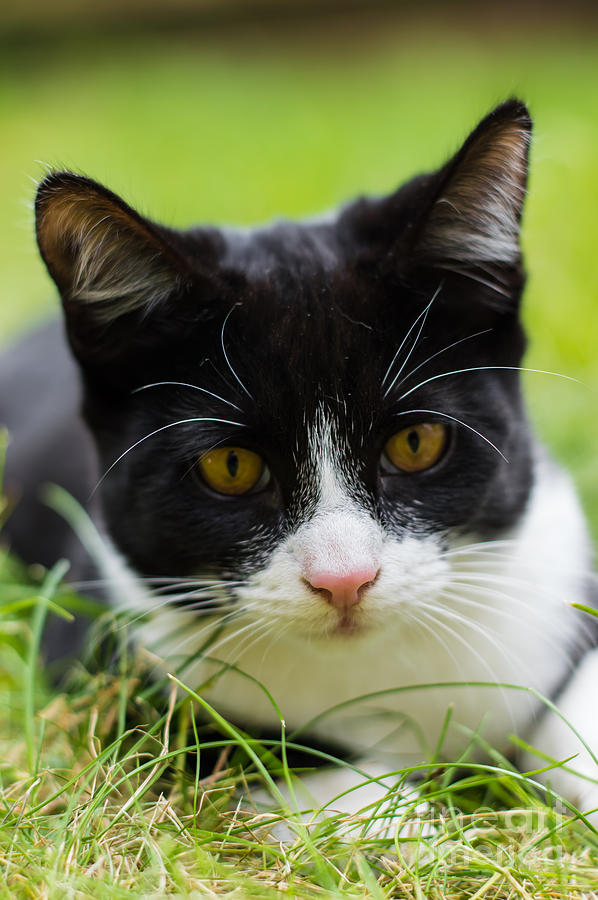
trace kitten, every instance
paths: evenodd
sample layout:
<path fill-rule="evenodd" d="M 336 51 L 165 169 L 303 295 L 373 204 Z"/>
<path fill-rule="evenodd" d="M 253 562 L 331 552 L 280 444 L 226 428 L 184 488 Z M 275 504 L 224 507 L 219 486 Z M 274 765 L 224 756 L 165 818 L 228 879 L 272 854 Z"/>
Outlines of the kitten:
<path fill-rule="evenodd" d="M 105 188 L 85 177 L 58 171 L 42 180 L 36 201 L 37 235 L 42 256 L 62 296 L 71 362 L 61 330 L 53 324 L 31 336 L 2 360 L 2 416 L 12 432 L 7 485 L 23 495 L 7 527 L 13 548 L 25 558 L 49 563 L 68 549 L 65 529 L 36 499 L 36 484 L 57 480 L 83 501 L 96 484 L 94 516 L 112 548 L 104 562 L 104 578 L 134 611 L 154 611 L 137 636 L 225 715 L 247 727 L 279 727 L 278 714 L 256 680 L 272 691 L 289 728 L 305 727 L 315 739 L 333 741 L 370 760 L 376 772 L 420 761 L 433 750 L 452 709 L 442 752 L 449 759 L 460 753 L 478 728 L 488 743 L 504 750 L 513 731 L 559 759 L 580 752 L 573 766 L 595 777 L 593 759 L 559 717 L 545 708 L 534 692 L 556 699 L 566 717 L 598 748 L 598 719 L 589 713 L 598 679 L 598 655 L 588 635 L 588 618 L 570 608 L 570 601 L 589 603 L 591 546 L 571 481 L 549 458 L 530 431 L 521 395 L 519 369 L 526 341 L 518 312 L 524 283 L 518 232 L 526 187 L 531 122 L 525 106 L 512 99 L 488 114 L 446 166 L 412 180 L 388 197 L 358 199 L 330 217 L 304 223 L 281 222 L 247 231 L 201 227 L 179 232 L 148 221 Z M 598 805 L 597 785 L 556 769 L 550 776 L 556 789 L 587 806 Z M 80 395 L 94 450 L 77 418 Z M 223 667 L 205 655 L 234 664 L 251 678 Z M 488 682 L 532 688 L 462 685 L 458 682 Z"/>

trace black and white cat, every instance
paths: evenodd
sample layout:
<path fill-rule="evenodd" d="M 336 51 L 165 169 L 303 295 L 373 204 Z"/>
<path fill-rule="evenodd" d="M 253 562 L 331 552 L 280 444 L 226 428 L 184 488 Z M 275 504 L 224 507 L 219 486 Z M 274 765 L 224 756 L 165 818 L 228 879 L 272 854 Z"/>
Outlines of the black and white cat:
<path fill-rule="evenodd" d="M 16 553 L 48 563 L 68 552 L 65 527 L 35 499 L 39 482 L 56 480 L 84 501 L 99 480 L 94 513 L 111 546 L 102 575 L 133 610 L 154 610 L 137 635 L 191 686 L 203 685 L 205 699 L 243 726 L 279 726 L 278 715 L 257 680 L 272 692 L 290 729 L 315 720 L 310 733 L 374 760 L 376 772 L 420 760 L 436 745 L 450 706 L 453 711 L 442 754 L 456 756 L 478 728 L 489 743 L 503 749 L 514 731 L 558 759 L 580 752 L 573 766 L 595 779 L 598 769 L 573 732 L 526 689 L 455 684 L 477 682 L 520 685 L 557 700 L 566 718 L 598 748 L 598 718 L 595 713 L 598 657 L 587 631 L 588 618 L 570 608 L 570 601 L 590 602 L 591 545 L 572 483 L 531 436 L 521 397 L 519 370 L 525 343 L 518 311 L 524 281 L 518 235 L 526 184 L 531 121 L 523 104 L 509 100 L 484 119 L 453 158 L 437 172 L 415 178 L 389 197 L 359 199 L 326 218 L 240 230 L 200 227 L 179 233 L 144 219 L 111 192 L 85 177 L 58 171 L 41 181 L 36 204 L 39 248 L 62 297 L 71 358 L 58 325 L 49 325 L 6 354 L 0 365 L 3 386 L 0 416 L 13 432 L 7 471 L 8 489 L 22 494 L 7 528 Z M 554 787 L 587 807 L 598 805 L 598 785 L 558 770 L 550 773 Z M 210 656 L 233 663 L 255 681 L 233 671 L 209 681 L 220 667 L 197 652 L 206 645 Z M 95 450 L 78 420 L 79 388 Z"/>

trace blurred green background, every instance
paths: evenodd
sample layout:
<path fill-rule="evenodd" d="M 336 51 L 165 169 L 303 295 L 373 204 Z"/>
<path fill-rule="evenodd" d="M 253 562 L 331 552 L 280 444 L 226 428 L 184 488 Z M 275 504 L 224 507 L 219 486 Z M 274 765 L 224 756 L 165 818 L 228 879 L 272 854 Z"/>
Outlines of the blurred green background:
<path fill-rule="evenodd" d="M 31 1 L 5 9 L 0 27 L 0 158 L 3 182 L 0 209 L 0 343 L 57 308 L 54 291 L 35 252 L 31 208 L 36 181 L 48 166 L 71 167 L 108 184 L 144 213 L 174 226 L 196 222 L 253 223 L 276 216 L 300 216 L 326 209 L 361 192 L 386 192 L 411 175 L 442 163 L 491 106 L 514 94 L 528 101 L 536 124 L 529 198 L 524 224 L 524 243 L 530 275 L 524 312 L 532 341 L 526 365 L 579 378 L 581 384 L 544 375 L 528 375 L 526 385 L 532 417 L 554 453 L 572 469 L 598 538 L 598 84 L 598 43 L 595 13 L 571 6 L 566 17 L 545 7 L 420 6 L 416 15 L 406 6 L 325 8 L 313 3 L 300 6 L 177 2 L 171 6 L 140 1 L 102 6 L 62 2 L 43 8 Z"/>

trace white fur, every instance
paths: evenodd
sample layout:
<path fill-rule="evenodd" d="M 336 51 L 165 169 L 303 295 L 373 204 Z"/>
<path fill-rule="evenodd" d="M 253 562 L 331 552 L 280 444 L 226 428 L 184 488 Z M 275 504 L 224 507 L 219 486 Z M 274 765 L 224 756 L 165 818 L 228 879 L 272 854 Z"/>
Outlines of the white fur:
<path fill-rule="evenodd" d="M 566 672 L 569 652 L 579 633 L 580 615 L 569 607 L 571 599 L 581 599 L 578 577 L 588 567 L 589 551 L 583 517 L 568 477 L 546 460 L 538 458 L 535 484 L 526 515 L 509 537 L 513 544 L 466 549 L 463 537 L 444 553 L 438 538 L 413 536 L 400 540 L 388 536 L 348 495 L 340 477 L 335 484 L 324 455 L 318 504 L 312 517 L 276 549 L 267 565 L 238 591 L 239 601 L 249 610 L 213 643 L 212 656 L 234 664 L 251 676 L 251 680 L 233 670 L 213 679 L 222 666 L 202 658 L 184 670 L 183 680 L 234 721 L 278 728 L 279 716 L 254 679 L 271 691 L 290 730 L 300 728 L 333 706 L 348 705 L 320 719 L 308 730 L 317 737 L 338 742 L 384 761 L 390 769 L 421 760 L 435 746 L 449 706 L 453 717 L 442 754 L 449 757 L 463 749 L 470 732 L 482 727 L 484 738 L 498 748 L 507 746 L 509 733 L 528 734 L 541 705 L 528 691 L 496 687 L 456 686 L 452 682 L 477 681 L 524 685 L 550 696 Z M 303 559 L 307 553 L 377 554 L 381 574 L 357 608 L 354 633 L 336 633 L 338 614 L 302 580 Z M 162 659 L 161 667 L 174 673 L 206 640 L 205 622 L 182 610 L 162 608 L 138 629 L 139 642 Z M 572 702 L 581 712 L 590 679 L 582 679 Z M 546 728 L 538 734 L 549 745 L 555 729 Z M 152 604 L 137 594 L 134 604 L 147 610 Z M 371 695 L 358 703 L 350 702 L 361 695 Z M 487 582 L 496 575 L 496 588 Z"/>
<path fill-rule="evenodd" d="M 351 569 L 378 568 L 384 540 L 384 532 L 350 495 L 351 472 L 343 463 L 345 456 L 344 441 L 335 428 L 334 420 L 320 406 L 310 431 L 308 463 L 301 474 L 305 492 L 315 499 L 316 506 L 313 514 L 276 552 L 271 564 L 278 592 L 295 583 L 311 571 L 327 571 L 341 574 Z M 313 602 L 310 596 L 306 625 L 310 626 Z M 331 611 L 331 622 L 336 622 L 335 613 Z"/>

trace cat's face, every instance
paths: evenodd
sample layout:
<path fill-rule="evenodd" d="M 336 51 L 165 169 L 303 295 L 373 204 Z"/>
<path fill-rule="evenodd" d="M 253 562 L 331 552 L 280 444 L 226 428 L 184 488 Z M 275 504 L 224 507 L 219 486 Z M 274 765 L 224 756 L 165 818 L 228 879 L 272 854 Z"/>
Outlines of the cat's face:
<path fill-rule="evenodd" d="M 517 374 L 524 343 L 517 310 L 522 283 L 518 239 L 530 124 L 524 108 L 514 102 L 499 108 L 478 127 L 458 155 L 439 172 L 413 181 L 387 199 L 357 201 L 328 221 L 295 225 L 284 222 L 246 233 L 202 228 L 179 234 L 150 224 L 97 184 L 70 174 L 50 175 L 41 185 L 37 204 L 39 246 L 63 296 L 70 342 L 81 364 L 86 390 L 85 412 L 98 446 L 103 477 L 100 490 L 109 533 L 137 572 L 148 577 L 213 579 L 224 587 L 213 591 L 265 621 L 287 622 L 300 636 L 345 639 L 380 628 L 444 588 L 448 575 L 447 549 L 472 535 L 491 538 L 518 521 L 530 488 L 530 451 Z M 197 597 L 183 593 L 176 602 L 192 604 Z"/>

